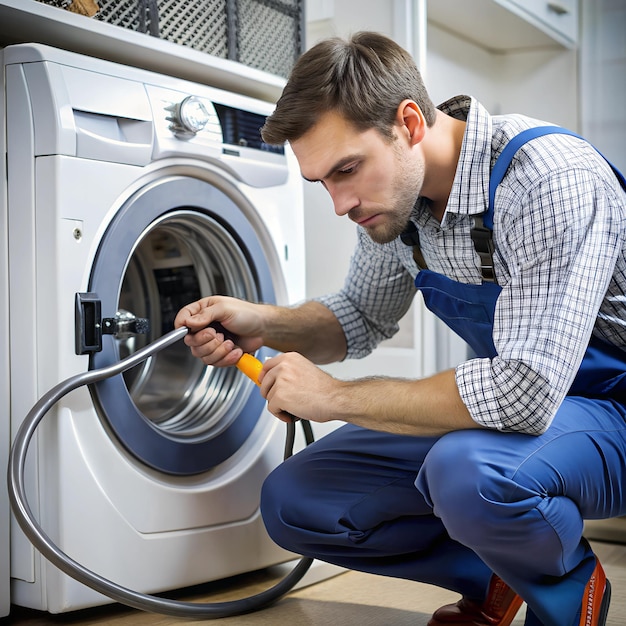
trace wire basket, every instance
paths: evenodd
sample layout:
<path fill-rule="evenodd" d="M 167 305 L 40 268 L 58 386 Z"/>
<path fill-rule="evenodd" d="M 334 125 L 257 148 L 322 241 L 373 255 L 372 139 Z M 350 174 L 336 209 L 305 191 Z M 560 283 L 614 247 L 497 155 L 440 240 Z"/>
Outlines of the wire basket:
<path fill-rule="evenodd" d="M 37 0 L 57 8 L 87 14 L 95 19 L 117 26 L 148 34 L 219 57 L 234 60 L 246 65 L 283 77 L 287 77 L 295 61 L 304 49 L 304 0 Z M 85 6 L 94 10 L 83 11 Z"/>

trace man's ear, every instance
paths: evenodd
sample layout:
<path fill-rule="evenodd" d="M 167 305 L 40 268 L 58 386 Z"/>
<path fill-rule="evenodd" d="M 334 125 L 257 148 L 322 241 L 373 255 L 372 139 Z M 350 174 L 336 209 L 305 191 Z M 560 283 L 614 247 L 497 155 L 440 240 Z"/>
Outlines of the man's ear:
<path fill-rule="evenodd" d="M 422 141 L 426 131 L 426 122 L 423 113 L 415 101 L 408 99 L 404 99 L 399 105 L 397 111 L 396 121 L 404 132 L 412 146 Z"/>

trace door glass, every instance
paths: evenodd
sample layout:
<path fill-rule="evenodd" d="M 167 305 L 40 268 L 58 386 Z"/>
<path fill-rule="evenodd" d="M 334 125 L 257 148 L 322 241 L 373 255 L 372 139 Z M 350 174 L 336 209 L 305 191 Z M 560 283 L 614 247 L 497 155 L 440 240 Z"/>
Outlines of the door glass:
<path fill-rule="evenodd" d="M 181 307 L 204 296 L 227 295 L 254 301 L 257 297 L 253 269 L 242 248 L 231 233 L 213 218 L 195 211 L 182 209 L 166 215 L 147 229 L 137 243 L 124 274 L 119 299 L 118 314 L 129 312 L 138 318 L 147 318 L 150 324 L 150 333 L 118 338 L 119 357 L 128 356 L 143 346 L 173 329 L 174 318 Z M 235 368 L 210 368 L 191 355 L 189 349 L 181 340 L 123 374 L 132 400 L 142 414 L 159 428 L 177 435 L 192 437 L 214 435 L 228 426 L 228 415 L 237 416 L 236 405 L 244 401 L 249 384 Z"/>

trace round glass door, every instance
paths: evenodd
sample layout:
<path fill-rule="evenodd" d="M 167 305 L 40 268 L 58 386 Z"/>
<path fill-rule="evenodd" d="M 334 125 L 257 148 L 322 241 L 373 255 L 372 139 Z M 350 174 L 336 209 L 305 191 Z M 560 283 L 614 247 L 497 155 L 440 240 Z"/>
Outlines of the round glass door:
<path fill-rule="evenodd" d="M 186 304 L 208 295 L 226 295 L 253 301 L 275 302 L 267 245 L 261 243 L 266 234 L 256 231 L 246 214 L 251 208 L 207 182 L 195 179 L 174 178 L 163 181 L 130 199 L 118 213 L 104 236 L 93 268 L 90 288 L 101 300 L 103 317 L 138 318 L 148 320 L 149 332 L 138 334 L 123 332 L 103 336 L 103 350 L 92 355 L 92 368 L 102 367 L 127 356 L 172 329 L 175 315 Z M 188 475 L 208 470 L 232 456 L 249 436 L 264 408 L 264 402 L 254 384 L 234 368 L 205 367 L 181 341 L 172 345 L 121 375 L 94 385 L 92 391 L 100 416 L 127 450 L 144 463 L 166 473 Z M 268 353 L 262 349 L 260 359 Z"/>

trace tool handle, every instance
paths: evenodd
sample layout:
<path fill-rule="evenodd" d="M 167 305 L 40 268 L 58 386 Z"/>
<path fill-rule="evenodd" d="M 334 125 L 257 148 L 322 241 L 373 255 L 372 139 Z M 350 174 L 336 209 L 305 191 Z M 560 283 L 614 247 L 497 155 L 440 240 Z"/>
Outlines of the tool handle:
<path fill-rule="evenodd" d="M 263 366 L 262 362 L 252 355 L 248 353 L 244 353 L 235 366 L 257 385 L 260 386 L 258 378 Z"/>
<path fill-rule="evenodd" d="M 248 353 L 244 353 L 235 366 L 258 386 L 261 386 L 258 377 L 263 366 L 262 362 L 252 355 Z M 289 413 L 284 413 L 290 417 L 292 423 L 298 421 L 299 418 Z"/>

